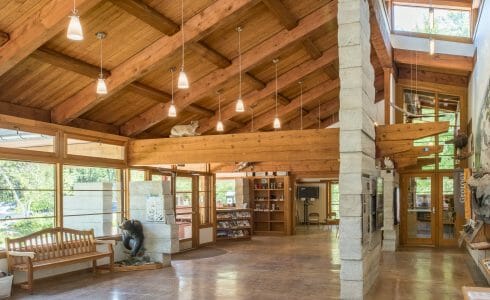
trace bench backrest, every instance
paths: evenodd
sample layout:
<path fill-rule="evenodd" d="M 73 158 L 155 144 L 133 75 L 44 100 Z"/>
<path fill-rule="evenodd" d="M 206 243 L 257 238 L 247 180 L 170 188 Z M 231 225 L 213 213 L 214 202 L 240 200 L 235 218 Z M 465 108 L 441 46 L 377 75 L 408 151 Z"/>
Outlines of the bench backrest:
<path fill-rule="evenodd" d="M 96 250 L 94 234 L 93 229 L 85 231 L 56 227 L 58 228 L 45 229 L 20 238 L 11 239 L 7 238 L 6 241 L 6 247 L 7 251 L 22 251 L 35 252 L 36 254 L 33 261 L 40 261 L 50 259 L 85 253 L 92 252 Z M 22 263 L 22 258 L 16 257 L 15 259 L 20 260 L 13 263 Z"/>

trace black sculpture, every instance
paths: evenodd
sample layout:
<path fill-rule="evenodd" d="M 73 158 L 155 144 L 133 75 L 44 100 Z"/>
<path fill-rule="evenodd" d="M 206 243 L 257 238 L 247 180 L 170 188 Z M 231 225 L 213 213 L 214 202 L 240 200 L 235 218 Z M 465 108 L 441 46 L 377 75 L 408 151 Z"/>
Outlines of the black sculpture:
<path fill-rule="evenodd" d="M 123 230 L 122 237 L 123 243 L 126 249 L 131 250 L 131 256 L 134 257 L 137 255 L 141 248 L 144 240 L 143 227 L 140 221 L 136 220 L 129 220 L 125 219 L 119 226 Z"/>

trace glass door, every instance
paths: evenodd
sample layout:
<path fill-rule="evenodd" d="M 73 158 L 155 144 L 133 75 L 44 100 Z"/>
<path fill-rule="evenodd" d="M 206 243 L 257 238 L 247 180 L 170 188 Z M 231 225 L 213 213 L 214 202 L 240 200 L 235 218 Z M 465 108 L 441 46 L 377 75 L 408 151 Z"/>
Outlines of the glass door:
<path fill-rule="evenodd" d="M 434 177 L 430 175 L 409 175 L 404 178 L 404 187 L 406 199 L 405 232 L 406 236 L 405 237 L 407 244 L 430 245 L 434 245 L 434 236 L 435 220 L 434 216 L 436 211 L 436 203 L 434 195 Z"/>
<path fill-rule="evenodd" d="M 180 251 L 189 249 L 193 248 L 193 216 L 195 213 L 193 209 L 193 178 L 185 176 L 177 176 L 176 179 L 175 195 L 176 199 L 175 206 L 176 222 L 179 227 L 179 235 Z"/>
<path fill-rule="evenodd" d="M 457 246 L 457 234 L 458 228 L 461 222 L 460 221 L 462 214 L 458 214 L 458 203 L 455 202 L 454 191 L 453 176 L 450 174 L 440 174 L 439 179 L 439 188 L 441 192 L 439 198 L 439 212 L 440 210 L 439 219 L 439 245 L 444 246 Z"/>

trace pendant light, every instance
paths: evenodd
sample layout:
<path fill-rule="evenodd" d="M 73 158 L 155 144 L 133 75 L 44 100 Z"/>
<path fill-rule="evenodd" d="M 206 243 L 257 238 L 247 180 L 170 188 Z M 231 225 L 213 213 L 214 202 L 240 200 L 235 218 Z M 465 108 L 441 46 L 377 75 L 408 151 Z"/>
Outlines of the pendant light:
<path fill-rule="evenodd" d="M 107 85 L 106 85 L 103 72 L 102 57 L 102 40 L 106 38 L 106 33 L 104 32 L 97 32 L 96 35 L 97 37 L 100 41 L 100 72 L 96 87 L 96 93 L 100 95 L 104 95 L 108 93 Z"/>
<path fill-rule="evenodd" d="M 275 65 L 275 117 L 273 123 L 273 128 L 275 129 L 279 129 L 281 128 L 281 124 L 280 120 L 278 116 L 278 93 L 277 74 L 277 65 L 279 61 L 277 58 L 273 60 L 273 62 Z"/>
<path fill-rule="evenodd" d="M 175 67 L 173 67 L 169 70 L 171 74 L 171 103 L 168 112 L 168 117 L 176 117 L 177 115 L 176 108 L 174 104 L 174 88 L 173 84 L 174 84 L 173 78 L 175 69 Z"/>
<path fill-rule="evenodd" d="M 242 71 L 241 50 L 241 35 L 242 27 L 238 26 L 236 29 L 238 33 L 238 50 L 239 70 L 239 95 L 236 103 L 235 110 L 237 112 L 244 112 L 245 110 L 243 101 L 242 96 Z"/>
<path fill-rule="evenodd" d="M 177 87 L 180 89 L 188 89 L 189 87 L 189 83 L 188 78 L 184 70 L 184 54 L 185 50 L 184 46 L 185 42 L 184 35 L 184 0 L 181 0 L 181 26 L 182 46 L 182 63 L 181 68 L 178 79 L 178 83 Z"/>
<path fill-rule="evenodd" d="M 76 9 L 76 5 L 75 0 L 73 2 L 73 8 L 72 13 L 69 17 L 70 20 L 68 25 L 67 32 L 67 38 L 71 40 L 77 41 L 84 40 L 82 27 L 80 21 L 78 10 Z"/>
<path fill-rule="evenodd" d="M 221 91 L 217 91 L 218 97 L 218 108 L 219 118 L 216 126 L 216 130 L 219 132 L 223 132 L 224 131 L 224 127 L 223 123 L 221 119 Z"/>
<path fill-rule="evenodd" d="M 303 130 L 303 96 L 303 83 L 304 82 L 300 81 L 298 83 L 300 86 L 300 130 Z"/>

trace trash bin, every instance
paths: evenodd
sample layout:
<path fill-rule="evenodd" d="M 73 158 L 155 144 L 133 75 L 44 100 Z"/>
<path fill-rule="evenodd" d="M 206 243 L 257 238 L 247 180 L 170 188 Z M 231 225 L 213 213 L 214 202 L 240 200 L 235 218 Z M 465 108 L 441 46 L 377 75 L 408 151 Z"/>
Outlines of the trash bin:
<path fill-rule="evenodd" d="M 13 280 L 13 275 L 7 275 L 7 276 L 0 277 L 0 299 L 5 299 L 10 297 L 11 293 L 12 284 Z"/>

